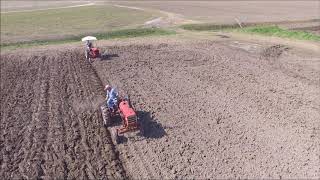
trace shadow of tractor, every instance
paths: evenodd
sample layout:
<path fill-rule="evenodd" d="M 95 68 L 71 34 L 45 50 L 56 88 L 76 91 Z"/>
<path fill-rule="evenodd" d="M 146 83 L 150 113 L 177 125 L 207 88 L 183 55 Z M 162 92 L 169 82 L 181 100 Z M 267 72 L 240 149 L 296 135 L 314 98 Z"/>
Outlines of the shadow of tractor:
<path fill-rule="evenodd" d="M 138 118 L 138 122 L 140 126 L 138 132 L 136 130 L 138 136 L 143 137 L 143 139 L 156 139 L 161 138 L 166 135 L 166 133 L 162 124 L 157 122 L 150 112 L 142 111 L 136 111 L 137 116 Z M 120 116 L 121 115 L 115 115 L 117 116 L 113 116 L 110 120 L 110 124 L 107 127 L 110 132 L 112 137 L 112 131 L 113 131 L 119 128 L 123 127 L 122 120 Z M 120 143 L 126 143 L 128 140 L 128 138 L 133 140 L 135 141 L 139 141 L 138 139 L 134 138 L 133 134 L 127 133 L 125 133 L 118 136 Z"/>
<path fill-rule="evenodd" d="M 102 54 L 101 55 L 101 61 L 106 60 L 113 60 L 111 59 L 115 57 L 119 57 L 119 55 L 117 54 L 110 54 L 106 52 Z"/>
<path fill-rule="evenodd" d="M 146 138 L 153 138 L 155 139 L 160 138 L 166 135 L 164 128 L 161 123 L 157 122 L 151 114 L 150 112 L 141 111 L 137 111 L 138 119 L 139 117 L 140 128 L 140 130 L 141 128 L 143 133 L 140 133 L 140 135 Z"/>

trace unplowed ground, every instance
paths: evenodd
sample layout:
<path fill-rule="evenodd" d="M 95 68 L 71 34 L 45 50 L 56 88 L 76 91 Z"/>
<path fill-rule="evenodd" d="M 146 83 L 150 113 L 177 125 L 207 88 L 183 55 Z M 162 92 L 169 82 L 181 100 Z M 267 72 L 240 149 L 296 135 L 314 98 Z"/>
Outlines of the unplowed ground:
<path fill-rule="evenodd" d="M 140 8 L 159 10 L 169 12 L 185 18 L 194 20 L 226 24 L 227 23 L 236 23 L 235 17 L 242 22 L 267 22 L 304 20 L 315 19 L 319 19 L 319 15 L 320 5 L 319 1 L 307 0 L 309 1 L 288 1 L 284 0 L 272 1 L 263 0 L 247 1 L 198 1 L 192 0 L 190 1 L 118 1 L 108 2 L 108 3 Z"/>
<path fill-rule="evenodd" d="M 262 47 L 252 51 L 249 44 L 240 44 L 228 46 L 208 41 L 203 42 L 174 44 L 167 43 L 159 44 L 145 44 L 133 46 L 109 47 L 109 53 L 120 55 L 108 61 L 96 62 L 94 66 L 100 74 L 102 80 L 107 80 L 120 89 L 126 91 L 131 95 L 132 101 L 139 112 L 145 131 L 144 136 L 131 136 L 127 142 L 118 146 L 124 164 L 129 175 L 133 177 L 150 178 L 223 178 L 319 178 L 319 144 L 320 104 L 319 94 L 320 78 L 319 59 L 302 57 L 292 54 L 288 48 L 279 45 L 268 47 Z"/>
<path fill-rule="evenodd" d="M 1 56 L 1 177 L 83 177 L 93 178 L 106 177 L 113 178 L 124 177 L 158 179 L 167 178 L 319 178 L 320 145 L 320 99 L 319 95 L 320 79 L 319 58 L 296 55 L 288 48 L 280 45 L 258 48 L 249 44 L 233 43 L 219 43 L 210 41 L 180 42 L 175 41 L 118 43 L 105 47 L 109 55 L 108 59 L 88 64 L 83 61 L 81 49 L 74 49 L 50 54 L 42 52 L 35 55 L 18 55 L 6 54 Z M 103 127 L 101 118 L 98 111 L 99 105 L 104 98 L 102 86 L 109 82 L 123 93 L 128 93 L 142 123 L 144 134 L 129 132 L 121 145 L 112 146 L 109 133 Z"/>

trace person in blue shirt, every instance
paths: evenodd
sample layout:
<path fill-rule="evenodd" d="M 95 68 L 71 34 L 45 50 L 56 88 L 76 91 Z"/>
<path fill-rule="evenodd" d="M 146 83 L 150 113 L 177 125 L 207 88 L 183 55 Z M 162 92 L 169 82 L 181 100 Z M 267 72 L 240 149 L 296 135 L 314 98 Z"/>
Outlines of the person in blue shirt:
<path fill-rule="evenodd" d="M 117 106 L 118 97 L 118 93 L 117 89 L 112 87 L 113 86 L 107 85 L 106 85 L 104 90 L 106 91 L 106 104 L 109 109 L 114 110 L 115 110 L 114 107 L 115 106 Z"/>

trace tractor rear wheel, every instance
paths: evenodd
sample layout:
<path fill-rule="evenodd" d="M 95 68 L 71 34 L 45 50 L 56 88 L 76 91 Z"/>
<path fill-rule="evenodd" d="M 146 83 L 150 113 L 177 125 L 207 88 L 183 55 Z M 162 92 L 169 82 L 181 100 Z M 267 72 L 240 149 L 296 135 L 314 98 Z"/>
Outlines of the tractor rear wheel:
<path fill-rule="evenodd" d="M 116 129 L 112 128 L 111 131 L 111 137 L 114 144 L 120 144 L 120 139 L 118 133 Z"/>
<path fill-rule="evenodd" d="M 93 62 L 90 60 L 92 60 L 90 52 L 91 51 L 85 50 L 85 56 L 86 60 L 90 63 Z"/>
<path fill-rule="evenodd" d="M 109 127 L 112 123 L 110 113 L 108 109 L 105 105 L 103 105 L 100 107 L 103 120 L 103 123 L 105 127 Z"/>
<path fill-rule="evenodd" d="M 85 56 L 86 60 L 89 60 L 89 54 L 88 50 L 85 50 Z"/>

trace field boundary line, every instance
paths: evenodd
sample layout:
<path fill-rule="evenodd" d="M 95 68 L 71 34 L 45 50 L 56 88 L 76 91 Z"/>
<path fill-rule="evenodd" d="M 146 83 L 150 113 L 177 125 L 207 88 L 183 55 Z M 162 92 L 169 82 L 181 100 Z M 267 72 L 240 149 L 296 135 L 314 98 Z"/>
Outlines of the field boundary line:
<path fill-rule="evenodd" d="M 132 9 L 136 10 L 147 11 L 145 9 L 137 7 L 131 6 L 127 6 L 115 4 L 112 6 L 123 8 Z"/>
<path fill-rule="evenodd" d="M 91 6 L 95 5 L 95 3 L 86 3 L 88 4 L 83 4 L 70 6 L 66 6 L 51 8 L 36 9 L 30 10 L 11 11 L 1 12 L 1 14 L 13 13 L 28 12 L 41 11 L 48 10 L 61 9 L 74 8 L 78 7 Z"/>

